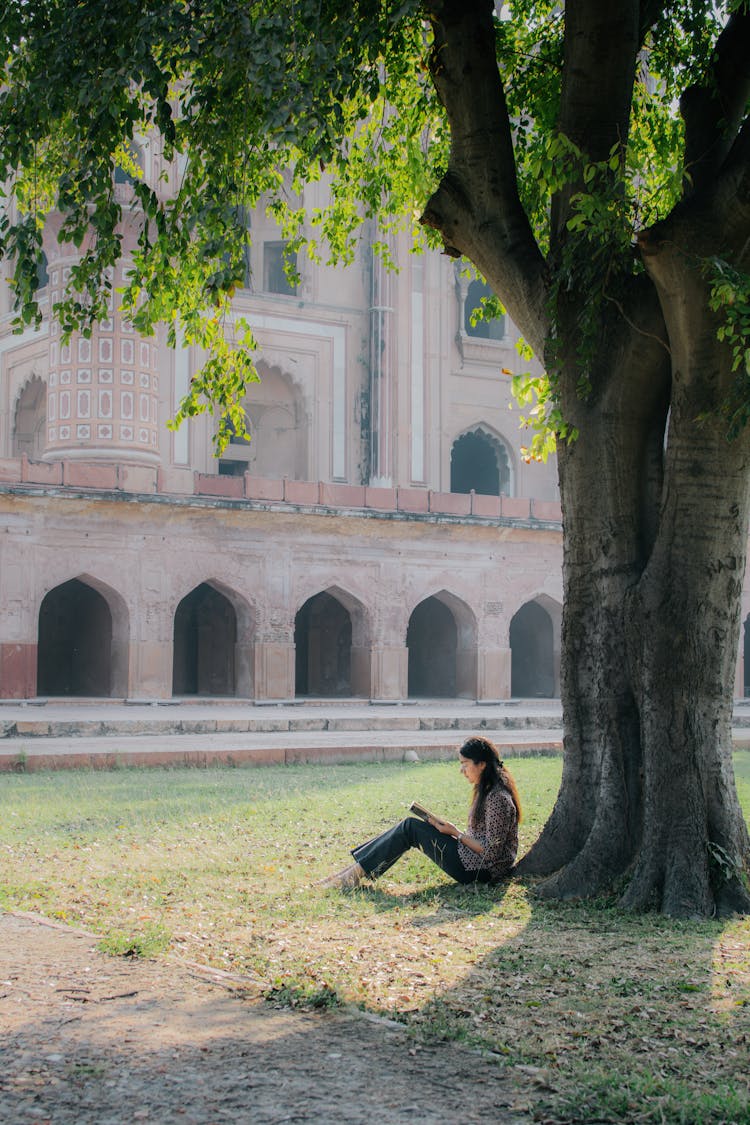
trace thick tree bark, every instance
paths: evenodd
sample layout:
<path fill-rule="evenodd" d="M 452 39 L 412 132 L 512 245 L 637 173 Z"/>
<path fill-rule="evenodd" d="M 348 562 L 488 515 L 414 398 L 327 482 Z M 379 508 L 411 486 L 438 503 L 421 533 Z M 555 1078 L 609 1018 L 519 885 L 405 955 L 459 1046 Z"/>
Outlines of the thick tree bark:
<path fill-rule="evenodd" d="M 611 310 L 604 333 L 608 351 L 592 395 L 584 402 L 577 391 L 579 372 L 573 349 L 569 369 L 561 374 L 565 413 L 578 428 L 580 437 L 572 444 L 562 444 L 558 452 L 564 523 L 564 585 L 562 693 L 565 734 L 564 776 L 556 807 L 539 840 L 520 865 L 521 873 L 554 874 L 540 890 L 549 896 L 578 896 L 602 891 L 631 863 L 640 841 L 642 812 L 640 724 L 637 703 L 628 668 L 623 613 L 626 596 L 639 579 L 655 535 L 654 509 L 661 491 L 663 437 L 668 405 L 669 373 L 663 323 L 651 287 L 643 279 L 634 288 L 626 319 L 639 321 L 644 331 L 633 332 L 618 309 Z"/>
<path fill-rule="evenodd" d="M 705 914 L 717 909 L 750 907 L 741 876 L 750 866 L 750 840 L 736 794 L 731 759 L 731 726 L 735 662 L 740 628 L 740 599 L 746 560 L 750 474 L 750 435 L 747 430 L 729 442 L 722 410 L 733 380 L 729 350 L 717 341 L 717 321 L 708 311 L 707 289 L 695 258 L 703 232 L 696 216 L 691 224 L 675 223 L 658 238 L 644 239 L 644 257 L 659 294 L 672 347 L 673 390 L 665 454 L 665 480 L 658 535 L 648 563 L 629 600 L 627 617 L 632 679 L 637 686 L 644 760 L 644 836 L 624 904 L 636 907 L 655 905 L 671 914 Z M 715 860 L 724 855 L 737 864 L 734 872 Z"/>
<path fill-rule="evenodd" d="M 492 0 L 430 0 L 425 6 L 432 19 L 435 40 L 430 58 L 430 69 L 435 87 L 444 104 L 451 127 L 451 151 L 448 171 L 424 210 L 421 222 L 441 232 L 447 254 L 467 256 L 478 268 L 503 301 L 515 323 L 523 326 L 529 344 L 541 355 L 548 328 L 546 305 L 546 266 L 519 198 L 510 123 L 496 61 Z"/>
<path fill-rule="evenodd" d="M 627 403 L 570 405 L 582 431 L 577 443 L 559 450 L 564 521 L 565 594 L 562 685 L 565 726 L 565 771 L 556 807 L 538 842 L 519 866 L 520 872 L 548 875 L 538 890 L 549 897 L 579 897 L 599 892 L 632 867 L 623 906 L 689 916 L 750 907 L 741 872 L 750 869 L 750 841 L 736 794 L 731 759 L 731 722 L 735 662 L 739 633 L 739 608 L 746 553 L 750 438 L 746 433 L 730 444 L 718 406 L 727 386 L 727 361 L 716 339 L 716 326 L 706 312 L 706 294 L 683 278 L 683 302 L 691 309 L 692 331 L 684 331 L 676 354 L 657 531 L 653 535 L 653 491 L 640 486 L 655 451 L 647 432 L 663 435 L 666 399 L 655 391 L 650 404 L 636 394 Z M 628 356 L 612 356 L 612 378 L 627 386 Z M 734 860 L 734 872 L 723 860 Z"/>

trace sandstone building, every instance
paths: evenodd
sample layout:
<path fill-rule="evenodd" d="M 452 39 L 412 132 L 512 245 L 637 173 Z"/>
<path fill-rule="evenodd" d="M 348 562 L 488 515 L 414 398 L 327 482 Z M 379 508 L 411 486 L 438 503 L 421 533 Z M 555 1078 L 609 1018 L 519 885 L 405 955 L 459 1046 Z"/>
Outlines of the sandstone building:
<path fill-rule="evenodd" d="M 524 439 L 510 391 L 511 373 L 525 370 L 510 322 L 471 323 L 483 287 L 440 254 L 410 255 L 405 235 L 393 245 L 400 271 L 386 273 L 364 237 L 355 264 L 343 270 L 299 261 L 300 284 L 289 284 L 279 233 L 261 212 L 253 215 L 248 284 L 234 300 L 257 332 L 261 381 L 246 396 L 250 443 L 235 438 L 219 460 L 213 456 L 211 415 L 173 432 L 166 428 L 201 357 L 136 335 L 113 308 L 92 336 L 62 344 L 56 323 L 46 315 L 41 330 L 13 335 L 8 286 L 0 294 L 0 699 L 77 696 L 148 699 L 230 696 L 260 701 L 329 696 L 392 700 L 422 696 L 491 699 L 558 694 L 561 602 L 561 532 L 555 466 L 526 464 L 520 452 Z M 49 231 L 42 300 L 47 309 L 57 299 L 74 259 Z M 129 184 L 116 187 L 127 204 Z"/>

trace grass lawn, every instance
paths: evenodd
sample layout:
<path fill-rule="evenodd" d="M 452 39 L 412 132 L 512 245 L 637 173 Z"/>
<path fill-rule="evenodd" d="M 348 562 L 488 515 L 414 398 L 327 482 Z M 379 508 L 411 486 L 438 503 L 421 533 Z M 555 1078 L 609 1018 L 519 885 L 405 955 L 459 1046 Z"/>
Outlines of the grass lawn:
<path fill-rule="evenodd" d="M 464 824 L 469 792 L 454 763 L 394 764 L 247 769 L 86 771 L 5 775 L 0 780 L 0 905 L 43 913 L 97 931 L 108 952 L 166 956 L 212 964 L 250 977 L 263 995 L 293 1004 L 355 1003 L 409 1023 L 416 1033 L 455 1038 L 487 1048 L 501 1065 L 512 1067 L 524 1093 L 519 1101 L 547 1123 L 580 1122 L 750 1123 L 750 919 L 691 923 L 621 913 L 608 901 L 560 905 L 535 902 L 532 884 L 513 883 L 490 891 L 457 887 L 417 853 L 406 857 L 374 886 L 347 894 L 310 887 L 313 881 L 348 862 L 348 849 L 400 818 L 413 798 Z M 521 849 L 529 847 L 550 811 L 560 781 L 560 759 L 529 758 L 509 762 L 524 801 Z M 750 815 L 750 752 L 735 756 L 742 806 Z"/>

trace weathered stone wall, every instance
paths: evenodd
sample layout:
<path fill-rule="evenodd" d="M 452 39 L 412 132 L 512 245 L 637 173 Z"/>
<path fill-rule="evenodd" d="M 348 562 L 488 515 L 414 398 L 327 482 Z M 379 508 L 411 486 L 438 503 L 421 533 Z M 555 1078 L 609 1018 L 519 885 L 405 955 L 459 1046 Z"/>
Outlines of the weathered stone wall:
<path fill-rule="evenodd" d="M 171 695 L 175 612 L 181 601 L 204 582 L 220 592 L 232 605 L 236 619 L 237 694 L 261 700 L 294 697 L 294 616 L 311 597 L 327 590 L 348 610 L 352 625 L 352 694 L 394 700 L 408 694 L 406 634 L 414 607 L 433 596 L 449 608 L 457 628 L 458 694 L 479 699 L 505 698 L 510 694 L 509 622 L 520 607 L 532 599 L 554 611 L 561 601 L 559 524 L 526 514 L 524 519 L 343 506 L 340 495 L 315 481 L 310 504 L 201 495 L 170 495 L 117 491 L 118 466 L 97 466 L 111 484 L 98 492 L 80 482 L 0 483 L 0 608 L 0 698 L 34 697 L 40 608 L 47 593 L 76 578 L 97 591 L 109 606 L 112 619 L 113 694 L 133 698 L 165 698 Z M 0 469 L 7 478 L 9 462 Z"/>

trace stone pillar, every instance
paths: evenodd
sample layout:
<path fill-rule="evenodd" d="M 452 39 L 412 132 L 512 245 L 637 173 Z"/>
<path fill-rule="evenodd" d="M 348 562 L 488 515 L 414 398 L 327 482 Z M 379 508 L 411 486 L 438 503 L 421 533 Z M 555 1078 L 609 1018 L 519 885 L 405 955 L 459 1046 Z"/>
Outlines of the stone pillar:
<path fill-rule="evenodd" d="M 134 640 L 131 645 L 129 697 L 149 699 L 169 699 L 172 695 L 173 660 L 173 645 L 171 640 L 165 641 L 154 640 L 150 641 Z"/>
<path fill-rule="evenodd" d="M 456 693 L 458 697 L 474 699 L 478 698 L 477 673 L 478 658 L 476 647 L 469 649 L 458 649 L 456 655 Z"/>
<path fill-rule="evenodd" d="M 37 645 L 33 643 L 1 643 L 0 648 L 0 699 L 24 699 L 36 697 L 37 692 Z"/>
<path fill-rule="evenodd" d="M 255 646 L 251 644 L 236 643 L 234 650 L 235 688 L 236 698 L 249 699 L 253 698 L 254 690 L 253 686 L 254 656 Z"/>
<path fill-rule="evenodd" d="M 373 648 L 370 655 L 371 677 L 371 699 L 398 700 L 408 698 L 408 649 L 404 646 L 383 646 Z"/>
<path fill-rule="evenodd" d="M 293 699 L 295 694 L 295 647 L 293 643 L 283 643 L 275 642 L 269 643 L 259 642 L 254 645 L 254 673 L 255 699 Z"/>
<path fill-rule="evenodd" d="M 369 397 L 370 401 L 370 486 L 391 487 L 393 480 L 393 427 L 394 375 L 393 332 L 392 327 L 394 313 L 390 275 L 379 256 L 371 249 L 370 363 Z M 389 237 L 377 232 L 378 237 Z"/>
<path fill-rule="evenodd" d="M 352 646 L 351 653 L 351 691 L 353 696 L 369 698 L 371 689 L 371 652 L 369 648 L 365 648 Z"/>
<path fill-rule="evenodd" d="M 480 650 L 478 655 L 477 700 L 490 700 L 507 699 L 510 695 L 511 649 L 497 649 L 495 650 Z"/>
<path fill-rule="evenodd" d="M 46 460 L 100 460 L 158 465 L 160 461 L 158 427 L 159 380 L 156 340 L 141 338 L 116 312 L 117 295 L 114 291 L 110 299 L 110 316 L 94 329 L 89 339 L 75 333 L 67 344 L 62 343 L 59 327 L 55 320 L 50 321 Z M 65 248 L 55 243 L 50 247 L 49 286 L 51 305 L 61 297 L 76 258 L 64 255 Z M 119 265 L 113 277 L 113 290 L 120 286 L 128 267 L 125 261 Z"/>
<path fill-rule="evenodd" d="M 23 699 L 36 697 L 38 693 L 37 675 L 38 661 L 38 615 L 39 611 L 36 568 L 39 555 L 29 544 L 29 523 L 19 510 L 18 527 L 12 518 L 6 519 L 0 574 L 0 699 Z"/>

